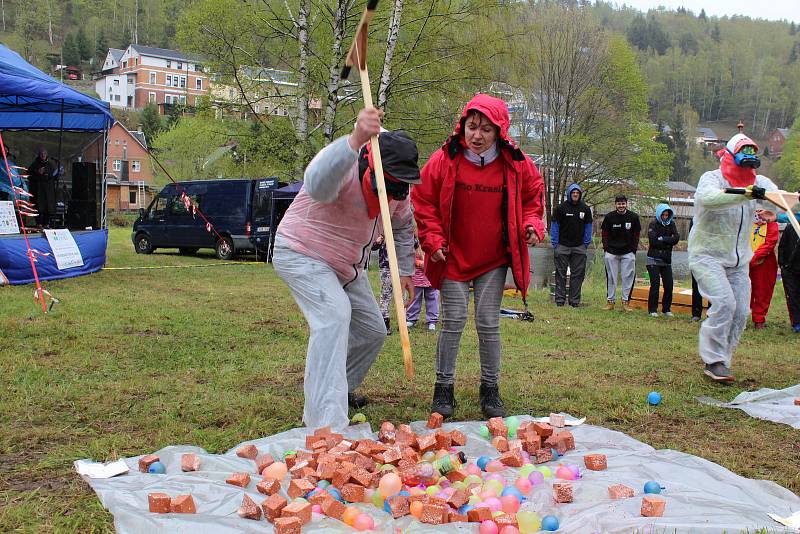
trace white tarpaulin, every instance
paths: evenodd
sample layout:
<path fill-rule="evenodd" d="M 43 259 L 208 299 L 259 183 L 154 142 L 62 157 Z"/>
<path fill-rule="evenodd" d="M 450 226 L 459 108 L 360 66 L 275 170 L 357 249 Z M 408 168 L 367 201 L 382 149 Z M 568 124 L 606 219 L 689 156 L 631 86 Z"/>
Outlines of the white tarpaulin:
<path fill-rule="evenodd" d="M 718 465 L 698 457 L 671 450 L 657 450 L 622 433 L 595 426 L 583 425 L 572 428 L 577 448 L 547 465 L 554 468 L 559 462 L 579 464 L 583 476 L 574 482 L 574 503 L 554 504 L 551 478 L 534 488 L 521 509 L 558 516 L 563 533 L 608 533 L 655 532 L 727 533 L 766 528 L 771 532 L 792 532 L 769 518 L 768 513 L 787 518 L 800 509 L 800 497 L 772 482 L 741 477 Z M 265 498 L 254 488 L 261 478 L 255 474 L 246 490 L 226 483 L 225 479 L 237 471 L 254 472 L 253 461 L 237 457 L 235 452 L 241 444 L 224 454 L 215 455 L 193 446 L 170 446 L 155 452 L 166 466 L 166 475 L 139 473 L 137 463 L 139 457 L 124 459 L 130 469 L 127 474 L 105 479 L 85 479 L 97 493 L 103 505 L 114 515 L 115 525 L 119 533 L 151 534 L 155 532 L 215 533 L 271 533 L 271 523 L 240 518 L 237 513 L 245 492 L 259 504 Z M 478 532 L 476 523 L 455 523 L 444 525 L 425 525 L 408 516 L 394 521 L 389 514 L 368 504 L 358 504 L 374 518 L 377 532 L 394 532 L 395 528 L 414 533 Z M 152 492 L 163 492 L 172 495 L 192 493 L 197 509 L 196 515 L 149 513 L 147 495 Z M 269 453 L 276 457 L 289 450 L 304 449 L 308 429 L 294 429 L 283 433 L 248 442 L 256 445 L 260 453 Z M 463 449 L 471 462 L 481 455 L 497 457 L 499 453 L 478 433 L 482 422 L 445 423 L 444 430 L 460 429 L 469 439 Z M 660 481 L 667 502 L 664 516 L 659 518 L 641 517 L 640 510 L 644 482 L 650 480 Z M 304 526 L 302 532 L 355 532 L 351 527 L 330 518 L 323 518 Z M 583 469 L 583 454 L 604 453 L 608 460 L 608 470 L 595 472 Z M 619 483 L 635 488 L 636 496 L 625 500 L 610 500 L 607 487 Z M 181 454 L 195 452 L 201 460 L 200 471 L 181 473 Z M 347 428 L 345 436 L 351 439 L 377 438 L 367 423 Z M 430 433 L 423 421 L 410 425 L 419 434 Z M 501 472 L 510 481 L 515 480 L 518 469 L 509 468 Z M 282 492 L 284 496 L 288 483 L 285 479 Z"/>
<path fill-rule="evenodd" d="M 752 417 L 789 425 L 796 429 L 800 429 L 800 406 L 794 404 L 795 399 L 800 399 L 800 384 L 779 390 L 763 388 L 756 391 L 739 393 L 729 404 L 709 397 L 697 397 L 701 403 L 721 407 L 741 409 Z"/>

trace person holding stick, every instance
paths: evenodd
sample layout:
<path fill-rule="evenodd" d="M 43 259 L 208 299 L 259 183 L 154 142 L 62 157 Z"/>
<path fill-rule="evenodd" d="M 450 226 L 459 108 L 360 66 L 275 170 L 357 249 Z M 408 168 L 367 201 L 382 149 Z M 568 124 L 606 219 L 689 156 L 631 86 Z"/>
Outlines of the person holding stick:
<path fill-rule="evenodd" d="M 529 245 L 535 245 L 544 237 L 543 212 L 543 180 L 530 158 L 514 145 L 508 134 L 509 114 L 506 104 L 500 99 L 479 93 L 465 106 L 453 133 L 431 157 L 422 170 L 423 183 L 411 190 L 421 245 L 426 255 L 425 273 L 433 288 L 440 289 L 442 310 L 442 328 L 437 342 L 436 379 L 431 410 L 445 417 L 452 417 L 455 406 L 454 387 L 456 363 L 462 333 L 466 324 L 470 287 L 474 287 L 475 321 L 478 335 L 481 367 L 480 403 L 483 414 L 488 418 L 506 415 L 499 391 L 500 356 L 500 309 L 507 272 L 511 268 L 515 285 L 525 298 L 530 279 Z"/>
<path fill-rule="evenodd" d="M 348 405 L 358 408 L 366 404 L 366 398 L 355 393 L 386 340 L 386 327 L 365 272 L 368 253 L 379 228 L 380 209 L 376 186 L 373 159 L 367 141 L 380 132 L 381 113 L 374 108 L 368 107 L 360 112 L 352 133 L 336 140 L 317 154 L 305 170 L 303 187 L 287 211 L 277 230 L 274 251 L 273 264 L 277 274 L 285 281 L 309 324 L 310 332 L 305 369 L 303 422 L 310 428 L 329 426 L 337 430 L 349 425 Z M 392 226 L 403 292 L 407 294 L 406 305 L 413 299 L 414 243 L 409 186 L 420 182 L 417 145 L 403 131 L 381 132 L 379 139 L 387 191 L 389 195 Z"/>
<path fill-rule="evenodd" d="M 755 173 L 760 161 L 757 155 L 758 145 L 745 135 L 741 132 L 731 138 L 724 149 L 717 153 L 721 157 L 719 169 L 704 173 L 700 179 L 695 196 L 695 212 L 688 242 L 689 266 L 697 282 L 700 294 L 713 303 L 700 327 L 698 349 L 700 357 L 705 364 L 704 374 L 716 382 L 733 382 L 734 378 L 730 370 L 733 353 L 745 328 L 750 310 L 751 285 L 749 275 L 749 263 L 753 255 L 749 232 L 756 209 L 764 209 L 760 202 L 767 191 L 777 191 L 777 186 L 768 178 Z M 744 195 L 725 192 L 726 188 L 744 188 Z"/>

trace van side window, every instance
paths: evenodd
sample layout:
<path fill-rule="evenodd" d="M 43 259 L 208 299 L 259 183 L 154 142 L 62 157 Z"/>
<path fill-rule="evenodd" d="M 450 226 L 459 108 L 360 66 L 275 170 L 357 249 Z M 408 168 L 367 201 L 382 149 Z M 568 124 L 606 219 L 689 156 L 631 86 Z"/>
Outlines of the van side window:
<path fill-rule="evenodd" d="M 172 197 L 170 209 L 170 216 L 191 216 L 191 212 L 187 210 L 180 196 L 176 195 Z M 200 205 L 201 197 L 198 195 L 189 195 L 189 197 L 192 201 L 193 204 L 199 207 Z"/>
<path fill-rule="evenodd" d="M 159 196 L 156 199 L 152 206 L 150 213 L 150 217 L 155 218 L 164 216 L 167 202 L 168 198 Z"/>

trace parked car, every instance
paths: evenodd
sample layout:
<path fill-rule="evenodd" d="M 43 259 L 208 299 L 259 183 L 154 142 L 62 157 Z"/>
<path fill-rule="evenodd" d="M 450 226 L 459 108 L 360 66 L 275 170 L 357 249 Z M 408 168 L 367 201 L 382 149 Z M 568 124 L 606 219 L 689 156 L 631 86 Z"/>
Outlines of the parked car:
<path fill-rule="evenodd" d="M 218 259 L 229 260 L 241 252 L 255 252 L 266 256 L 269 246 L 271 234 L 271 225 L 274 221 L 271 211 L 273 191 L 286 184 L 275 178 L 259 179 L 237 179 L 190 181 L 167 184 L 146 209 L 142 207 L 132 229 L 132 241 L 137 253 L 148 254 L 159 248 L 177 248 L 181 254 L 194 254 L 201 248 L 213 248 Z M 187 207 L 181 195 L 185 193 L 199 209 L 200 214 Z M 209 231 L 200 213 L 205 216 L 214 229 Z"/>

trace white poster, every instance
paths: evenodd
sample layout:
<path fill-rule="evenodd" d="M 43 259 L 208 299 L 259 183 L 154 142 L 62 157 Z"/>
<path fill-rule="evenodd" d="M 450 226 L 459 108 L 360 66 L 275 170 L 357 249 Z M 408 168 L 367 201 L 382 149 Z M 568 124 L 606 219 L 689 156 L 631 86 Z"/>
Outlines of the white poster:
<path fill-rule="evenodd" d="M 0 234 L 15 234 L 20 233 L 12 201 L 0 201 Z"/>
<path fill-rule="evenodd" d="M 46 230 L 44 231 L 53 253 L 59 270 L 83 266 L 83 260 L 78 247 L 74 239 L 69 230 L 65 229 L 58 229 L 56 230 Z"/>

